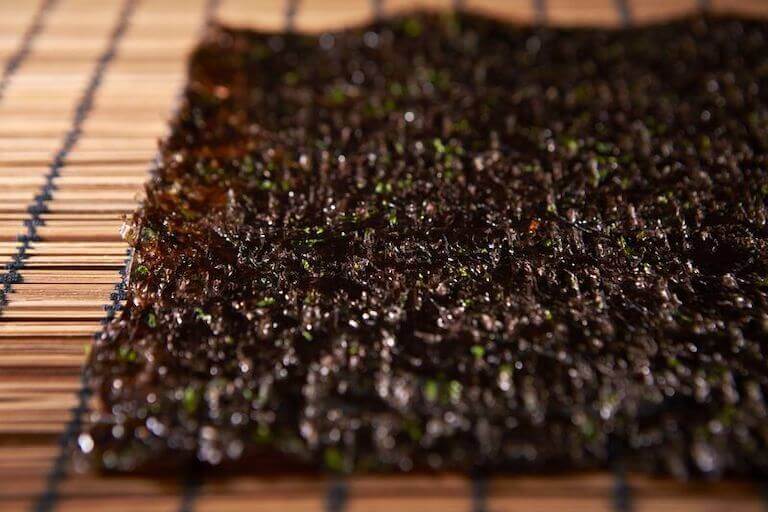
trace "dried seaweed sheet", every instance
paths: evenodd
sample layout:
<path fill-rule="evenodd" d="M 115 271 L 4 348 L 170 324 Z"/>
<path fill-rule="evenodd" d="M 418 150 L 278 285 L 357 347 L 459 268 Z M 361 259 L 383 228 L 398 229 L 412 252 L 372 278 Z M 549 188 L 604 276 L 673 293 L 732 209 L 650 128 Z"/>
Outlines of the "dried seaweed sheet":
<path fill-rule="evenodd" d="M 127 307 L 95 343 L 87 372 L 101 405 L 78 440 L 87 458 L 108 470 L 133 470 L 196 458 L 212 465 L 260 466 L 258 459 L 339 470 L 484 469 L 525 470 L 603 467 L 619 451 L 630 467 L 679 475 L 763 472 L 768 466 L 766 407 L 768 332 L 768 24 L 728 18 L 698 18 L 624 31 L 526 28 L 472 16 L 417 14 L 317 37 L 213 28 L 193 56 L 185 97 L 142 204 L 125 234 L 135 249 Z"/>

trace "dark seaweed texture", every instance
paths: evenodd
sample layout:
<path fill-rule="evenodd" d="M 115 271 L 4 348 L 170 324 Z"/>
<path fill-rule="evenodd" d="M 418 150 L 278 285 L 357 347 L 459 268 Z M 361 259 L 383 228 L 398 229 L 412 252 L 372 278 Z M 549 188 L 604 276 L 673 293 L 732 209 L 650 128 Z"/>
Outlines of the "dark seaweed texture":
<path fill-rule="evenodd" d="M 195 457 L 215 466 L 237 461 L 250 468 L 274 468 L 274 457 L 337 470 L 484 469 L 524 470 L 602 467 L 619 452 L 631 467 L 680 475 L 764 472 L 768 465 L 766 406 L 768 336 L 768 24 L 730 19 L 693 19 L 627 31 L 533 29 L 505 25 L 472 16 L 418 15 L 320 37 L 273 35 L 215 28 L 194 54 L 184 104 L 164 145 L 144 203 L 125 232 L 135 250 L 127 308 L 94 345 L 88 372 L 102 407 L 79 440 L 82 451 L 104 468 L 126 471 Z"/>

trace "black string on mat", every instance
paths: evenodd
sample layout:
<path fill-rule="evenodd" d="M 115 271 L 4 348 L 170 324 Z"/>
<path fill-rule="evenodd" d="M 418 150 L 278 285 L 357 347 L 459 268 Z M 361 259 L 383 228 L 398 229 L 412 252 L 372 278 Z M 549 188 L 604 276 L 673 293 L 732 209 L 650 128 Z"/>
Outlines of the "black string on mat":
<path fill-rule="evenodd" d="M 633 508 L 632 503 L 632 495 L 630 486 L 627 480 L 626 469 L 623 462 L 620 443 L 615 438 L 610 438 L 608 442 L 608 461 L 613 477 L 613 483 L 611 493 L 611 499 L 612 509 L 616 512 L 632 512 Z"/>
<path fill-rule="evenodd" d="M 46 486 L 44 492 L 39 498 L 34 509 L 38 512 L 53 510 L 58 498 L 58 486 L 65 479 L 69 454 L 69 450 L 77 434 L 81 429 L 83 416 L 88 410 L 88 405 L 92 392 L 88 384 L 88 375 L 85 371 L 81 371 L 80 378 L 80 384 L 76 396 L 76 406 L 71 409 L 71 418 L 60 438 L 57 456 L 46 478 Z M 131 254 L 131 249 L 127 250 L 123 268 L 119 272 L 121 277 L 110 297 L 110 303 L 105 307 L 106 313 L 101 322 L 105 324 L 114 317 L 121 307 L 122 302 L 125 298 Z"/>
<path fill-rule="evenodd" d="M 82 416 L 88 412 L 88 402 L 92 394 L 89 384 L 89 377 L 86 366 L 81 370 L 79 387 L 76 397 L 77 406 L 71 410 L 72 415 L 60 439 L 58 454 L 47 477 L 46 486 L 34 507 L 36 512 L 46 512 L 54 509 L 58 498 L 58 488 L 66 475 L 67 465 L 75 437 L 82 428 Z M 63 164 L 64 159 L 74 146 L 79 137 L 83 123 L 92 106 L 94 97 L 108 65 L 117 53 L 117 48 L 128 25 L 136 6 L 137 0 L 125 0 L 117 25 L 110 38 L 108 49 L 100 58 L 88 87 L 77 109 L 76 117 L 63 147 L 67 149 L 58 153 L 52 168 L 58 164 L 57 171 Z M 132 251 L 128 248 L 123 268 L 120 271 L 121 278 L 110 296 L 110 302 L 106 307 L 106 312 L 100 323 L 108 324 L 120 310 L 126 297 L 127 287 L 132 258 Z M 193 504 L 202 482 L 202 472 L 195 466 L 185 478 L 182 487 L 180 511 L 193 511 Z M 205 4 L 203 30 L 212 24 L 219 4 L 219 0 L 209 0 Z M 50 197 L 50 189 L 46 196 Z M 99 338 L 98 333 L 93 338 Z"/>
<path fill-rule="evenodd" d="M 758 490 L 763 504 L 763 510 L 768 511 L 768 481 L 763 480 L 758 482 L 759 488 Z"/>
<path fill-rule="evenodd" d="M 30 24 L 24 33 L 18 47 L 8 60 L 0 76 L 0 99 L 1 99 L 13 76 L 27 58 L 38 35 L 43 31 L 46 17 L 50 11 L 56 4 L 57 0 L 42 0 Z M 36 225 L 31 220 L 25 221 L 26 233 L 18 238 L 20 244 L 16 252 L 12 257 L 10 262 L 6 267 L 7 272 L 0 276 L 0 311 L 6 303 L 8 295 L 11 291 L 12 285 L 20 282 L 21 278 L 17 271 L 22 265 L 29 244 L 24 242 L 32 230 L 32 235 L 36 235 Z"/>
<path fill-rule="evenodd" d="M 99 58 L 85 90 L 75 110 L 71 127 L 65 135 L 60 148 L 54 156 L 39 193 L 35 196 L 33 204 L 28 208 L 29 218 L 25 221 L 26 233 L 19 237 L 20 244 L 11 262 L 7 267 L 8 271 L 4 278 L 3 299 L 0 303 L 0 310 L 7 302 L 7 296 L 12 290 L 12 285 L 19 282 L 21 278 L 19 272 L 23 267 L 27 252 L 33 242 L 40 240 L 37 232 L 38 226 L 45 225 L 41 215 L 47 211 L 47 203 L 51 198 L 55 188 L 54 181 L 60 175 L 61 169 L 65 164 L 67 158 L 82 134 L 82 127 L 93 106 L 95 94 L 101 84 L 106 69 L 116 53 L 118 44 L 128 25 L 128 20 L 134 9 L 135 1 L 127 0 L 122 9 L 118 19 L 118 23 L 110 37 L 109 44 L 104 52 Z"/>
<path fill-rule="evenodd" d="M 71 447 L 75 437 L 82 427 L 82 416 L 88 412 L 88 403 L 93 392 L 88 385 L 88 373 L 81 370 L 80 383 L 76 397 L 76 405 L 71 411 L 71 418 L 60 438 L 57 456 L 47 476 L 45 490 L 38 500 L 34 508 L 36 512 L 50 511 L 54 509 L 58 498 L 58 489 L 60 484 L 66 476 L 67 466 Z M 102 319 L 102 323 L 106 323 L 113 318 L 121 308 L 122 302 L 125 298 L 131 254 L 128 249 L 124 266 L 120 271 L 121 278 L 110 297 L 110 302 L 106 307 L 105 317 Z M 128 4 L 134 2 L 132 0 L 128 0 Z"/>
<path fill-rule="evenodd" d="M 378 21 L 382 18 L 384 11 L 384 0 L 370 0 L 371 8 L 374 20 Z"/>
<path fill-rule="evenodd" d="M 203 480 L 203 469 L 198 462 L 193 461 L 186 469 L 181 486 L 182 490 L 178 510 L 180 512 L 193 512 L 195 502 L 200 492 Z"/>
<path fill-rule="evenodd" d="M 203 20 L 203 24 L 202 31 L 205 31 L 209 27 L 215 23 L 217 19 L 217 13 L 223 0 L 207 0 L 204 5 Z"/>
<path fill-rule="evenodd" d="M 613 478 L 614 480 L 612 490 L 612 504 L 615 512 L 629 512 L 633 511 L 631 489 L 626 478 L 626 471 L 622 464 L 618 463 L 612 467 Z"/>
<path fill-rule="evenodd" d="M 298 10 L 300 4 L 300 0 L 287 0 L 286 4 L 285 15 L 285 32 L 293 32 L 295 27 L 295 21 Z"/>
<path fill-rule="evenodd" d="M 44 27 L 46 18 L 50 11 L 56 4 L 58 0 L 42 0 L 33 18 L 31 23 L 26 29 L 16 50 L 9 58 L 0 76 L 0 97 L 1 99 L 12 77 L 29 55 L 35 40 L 42 31 Z"/>
<path fill-rule="evenodd" d="M 116 53 L 136 6 L 136 0 L 125 0 L 118 17 L 116 25 L 111 34 L 105 51 L 100 55 L 86 88 L 76 108 L 71 128 L 66 134 L 61 147 L 54 157 L 40 194 L 36 197 L 34 205 L 30 208 L 31 218 L 28 224 L 28 231 L 19 252 L 22 256 L 28 248 L 31 241 L 37 239 L 36 227 L 41 223 L 40 215 L 46 210 L 46 201 L 50 199 L 54 188 L 53 181 L 60 173 L 60 169 L 64 166 L 66 159 L 82 134 L 82 126 L 93 106 L 95 95 L 101 84 L 105 73 Z M 45 487 L 33 509 L 40 512 L 53 510 L 57 502 L 59 485 L 66 473 L 68 450 L 81 424 L 81 417 L 87 408 L 87 403 L 90 393 L 85 383 L 86 375 L 81 372 L 81 385 L 77 395 L 77 405 L 72 411 L 72 415 L 59 441 L 58 454 L 48 474 Z M 113 310 L 119 306 L 126 277 L 125 272 L 113 295 Z M 23 266 L 23 255 L 18 261 L 19 265 L 14 272 Z"/>
<path fill-rule="evenodd" d="M 632 25 L 632 12 L 631 8 L 629 4 L 629 0 L 615 0 L 616 8 L 618 12 L 621 25 L 627 27 Z"/>
<path fill-rule="evenodd" d="M 346 508 L 348 500 L 349 491 L 347 482 L 339 476 L 334 478 L 329 482 L 325 502 L 325 508 L 326 512 L 343 512 Z"/>
<path fill-rule="evenodd" d="M 120 279 L 116 284 L 114 289 L 109 298 L 110 302 L 105 307 L 105 315 L 100 321 L 101 325 L 106 325 L 115 317 L 117 313 L 122 307 L 121 303 L 125 300 L 129 275 L 130 267 L 132 259 L 132 249 L 126 249 L 126 258 L 123 263 L 123 267 L 119 271 Z M 98 338 L 98 334 L 94 334 L 94 338 Z"/>
<path fill-rule="evenodd" d="M 57 501 L 59 485 L 66 475 L 67 464 L 70 446 L 82 426 L 82 418 L 88 409 L 88 402 L 92 394 L 87 384 L 88 375 L 83 371 L 80 375 L 80 384 L 76 397 L 76 406 L 70 410 L 71 418 L 60 438 L 57 456 L 47 476 L 45 489 L 35 505 L 34 510 L 39 512 L 53 510 Z M 103 323 L 114 317 L 125 297 L 125 293 L 128 276 L 128 267 L 131 257 L 128 249 L 124 266 L 120 271 L 121 278 L 110 297 L 110 303 L 106 307 L 106 314 Z"/>
<path fill-rule="evenodd" d="M 536 24 L 541 25 L 546 24 L 547 20 L 547 0 L 532 0 L 533 5 L 534 19 Z"/>
<path fill-rule="evenodd" d="M 488 499 L 488 477 L 483 473 L 477 472 L 472 475 L 470 480 L 471 484 L 471 512 L 488 512 L 488 507 L 487 503 Z"/>

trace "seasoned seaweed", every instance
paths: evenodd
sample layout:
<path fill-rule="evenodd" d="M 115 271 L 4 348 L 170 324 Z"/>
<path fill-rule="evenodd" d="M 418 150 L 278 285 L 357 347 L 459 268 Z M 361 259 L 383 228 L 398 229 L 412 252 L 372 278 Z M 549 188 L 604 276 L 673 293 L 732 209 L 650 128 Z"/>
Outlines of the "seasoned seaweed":
<path fill-rule="evenodd" d="M 682 475 L 764 472 L 768 466 L 768 427 L 765 398 L 768 382 L 768 23 L 706 16 L 627 31 L 517 27 L 474 16 L 420 13 L 321 36 L 258 33 L 215 27 L 192 56 L 188 87 L 142 204 L 125 230 L 134 252 L 127 307 L 95 343 L 87 372 L 100 404 L 79 440 L 86 457 L 107 470 L 131 470 L 196 459 L 212 465 L 273 468 L 276 460 L 339 471 L 453 469 L 521 470 L 599 468 L 619 454 L 631 468 Z"/>

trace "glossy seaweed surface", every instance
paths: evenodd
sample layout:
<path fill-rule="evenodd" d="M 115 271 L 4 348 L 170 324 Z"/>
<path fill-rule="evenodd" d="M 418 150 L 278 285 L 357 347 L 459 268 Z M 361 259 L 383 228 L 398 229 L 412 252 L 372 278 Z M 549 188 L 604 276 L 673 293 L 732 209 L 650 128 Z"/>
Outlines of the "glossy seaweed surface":
<path fill-rule="evenodd" d="M 631 468 L 683 475 L 765 472 L 768 465 L 766 398 L 768 382 L 768 23 L 704 17 L 624 31 L 537 29 L 506 25 L 473 16 L 417 14 L 322 36 L 273 35 L 215 27 L 193 55 L 185 97 L 142 204 L 125 230 L 135 250 L 127 308 L 94 345 L 87 373 L 100 404 L 77 441 L 86 459 L 110 470 L 133 470 L 198 459 L 212 465 L 273 469 L 277 461 L 340 471 L 450 469 L 526 470 L 606 467 L 611 457 L 621 456 Z"/>

